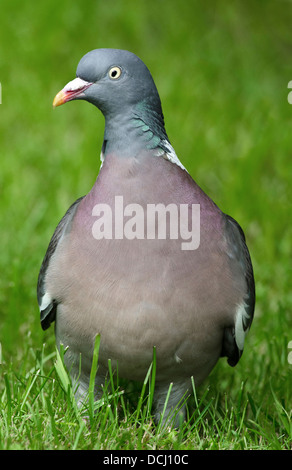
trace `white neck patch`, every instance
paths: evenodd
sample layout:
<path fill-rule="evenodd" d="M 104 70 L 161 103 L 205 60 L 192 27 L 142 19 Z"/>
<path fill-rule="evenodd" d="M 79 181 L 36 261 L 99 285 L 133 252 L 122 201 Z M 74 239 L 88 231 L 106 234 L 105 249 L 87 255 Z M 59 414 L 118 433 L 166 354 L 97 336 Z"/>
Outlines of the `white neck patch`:
<path fill-rule="evenodd" d="M 167 140 L 163 140 L 162 143 L 164 148 L 166 148 L 166 153 L 165 151 L 161 149 L 161 154 L 160 152 L 158 156 L 163 155 L 161 156 L 166 156 L 169 161 L 175 164 L 187 172 L 186 168 L 183 165 L 177 156 L 175 150 Z"/>
<path fill-rule="evenodd" d="M 171 145 L 167 140 L 162 140 L 163 146 L 166 150 L 164 150 L 161 148 L 159 148 L 155 156 L 160 157 L 166 157 L 167 160 L 174 164 L 175 164 L 188 173 L 188 172 L 179 159 L 176 154 L 174 149 Z M 104 162 L 104 155 L 102 151 L 101 151 L 100 155 L 100 159 L 101 163 L 100 168 L 101 168 Z"/>

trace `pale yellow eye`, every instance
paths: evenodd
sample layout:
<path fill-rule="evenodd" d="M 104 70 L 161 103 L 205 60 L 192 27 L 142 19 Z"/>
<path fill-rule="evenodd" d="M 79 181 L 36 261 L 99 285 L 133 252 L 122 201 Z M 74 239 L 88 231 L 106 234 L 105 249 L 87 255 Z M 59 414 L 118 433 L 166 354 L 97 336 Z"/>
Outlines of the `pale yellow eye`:
<path fill-rule="evenodd" d="M 111 68 L 108 73 L 109 77 L 114 80 L 118 79 L 121 75 L 122 71 L 120 67 L 116 66 L 115 66 Z"/>

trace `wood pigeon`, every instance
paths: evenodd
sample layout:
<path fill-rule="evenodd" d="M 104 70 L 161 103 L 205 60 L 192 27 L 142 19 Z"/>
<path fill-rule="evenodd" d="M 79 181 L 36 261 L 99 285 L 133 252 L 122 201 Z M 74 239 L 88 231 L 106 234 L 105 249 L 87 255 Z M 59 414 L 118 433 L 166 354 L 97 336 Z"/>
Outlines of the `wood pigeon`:
<path fill-rule="evenodd" d="M 227 356 L 229 365 L 235 366 L 242 355 L 245 337 L 252 323 L 255 301 L 255 288 L 252 264 L 242 229 L 234 219 L 223 213 L 195 182 L 179 160 L 166 134 L 160 98 L 151 74 L 143 62 L 132 52 L 114 49 L 97 49 L 89 52 L 79 62 L 76 75 L 55 97 L 53 105 L 58 106 L 71 100 L 85 100 L 95 105 L 105 116 L 105 129 L 101 155 L 101 167 L 95 183 L 89 193 L 72 204 L 58 225 L 50 242 L 40 270 L 37 289 L 42 329 L 47 329 L 54 321 L 57 346 L 63 344 L 67 349 L 65 360 L 73 380 L 77 384 L 76 399 L 81 405 L 88 391 L 95 336 L 100 335 L 99 364 L 96 379 L 96 397 L 100 396 L 110 360 L 113 368 L 117 368 L 119 377 L 140 381 L 144 379 L 156 348 L 156 376 L 154 400 L 154 417 L 176 425 L 185 413 L 185 404 L 180 408 L 181 400 L 192 392 L 191 376 L 197 386 L 207 377 L 221 356 Z"/>

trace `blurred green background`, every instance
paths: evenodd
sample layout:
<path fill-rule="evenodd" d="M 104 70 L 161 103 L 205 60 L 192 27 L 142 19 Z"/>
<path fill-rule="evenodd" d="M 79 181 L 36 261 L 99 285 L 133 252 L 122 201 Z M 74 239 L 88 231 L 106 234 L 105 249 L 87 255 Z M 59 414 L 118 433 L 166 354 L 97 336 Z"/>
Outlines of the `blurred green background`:
<path fill-rule="evenodd" d="M 1 222 L 0 279 L 0 338 L 3 360 L 20 367 L 31 348 L 40 348 L 44 341 L 50 349 L 54 347 L 53 328 L 42 333 L 36 299 L 36 285 L 39 268 L 50 238 L 57 223 L 72 202 L 89 191 L 98 173 L 104 123 L 102 115 L 92 106 L 84 102 L 75 102 L 53 110 L 52 101 L 56 93 L 70 80 L 74 78 L 78 61 L 89 50 L 102 47 L 127 49 L 137 54 L 151 70 L 161 96 L 168 135 L 180 159 L 197 182 L 223 210 L 237 219 L 245 231 L 254 266 L 257 291 L 256 315 L 242 360 L 234 372 L 228 367 L 228 374 L 238 374 L 244 381 L 248 376 L 255 394 L 263 363 L 281 398 L 282 389 L 291 396 L 291 366 L 288 362 L 288 343 L 292 338 L 291 247 L 292 107 L 288 102 L 288 83 L 292 78 L 292 1 L 270 0 L 221 1 L 129 0 L 85 1 L 54 0 L 38 2 L 14 0 L 2 0 L 0 23 L 0 80 L 2 87 L 2 103 L 0 107 L 0 206 Z"/>

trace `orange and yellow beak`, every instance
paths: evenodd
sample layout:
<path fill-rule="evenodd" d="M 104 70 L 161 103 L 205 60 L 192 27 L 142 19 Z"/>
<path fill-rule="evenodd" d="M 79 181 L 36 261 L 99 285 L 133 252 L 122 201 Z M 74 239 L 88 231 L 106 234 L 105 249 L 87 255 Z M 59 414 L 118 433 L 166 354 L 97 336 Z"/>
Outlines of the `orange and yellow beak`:
<path fill-rule="evenodd" d="M 82 99 L 84 95 L 82 95 L 84 91 L 92 85 L 92 83 L 84 80 L 78 77 L 68 83 L 55 97 L 53 101 L 53 107 L 56 107 L 61 105 L 69 101 L 73 100 L 77 98 Z"/>

